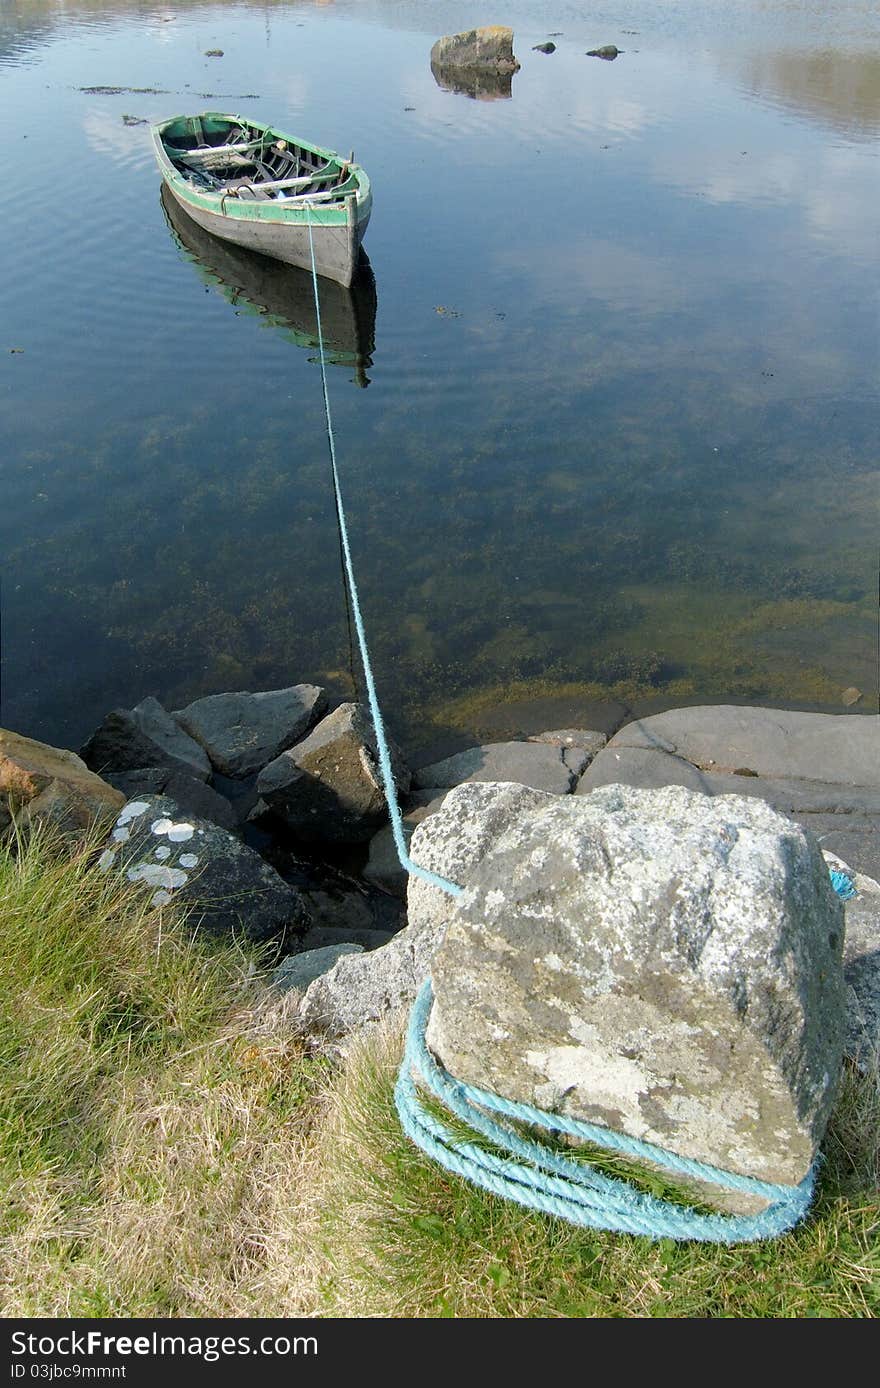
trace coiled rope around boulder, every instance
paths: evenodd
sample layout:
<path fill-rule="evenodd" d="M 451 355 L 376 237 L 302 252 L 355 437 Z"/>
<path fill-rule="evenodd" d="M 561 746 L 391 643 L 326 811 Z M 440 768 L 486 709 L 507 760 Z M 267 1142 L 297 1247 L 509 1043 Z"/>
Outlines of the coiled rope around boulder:
<path fill-rule="evenodd" d="M 514 1101 L 457 1080 L 440 1065 L 429 1050 L 424 1036 L 433 999 L 430 978 L 422 987 L 410 1014 L 405 1052 L 396 1082 L 395 1102 L 404 1132 L 419 1148 L 447 1170 L 503 1198 L 582 1226 L 659 1238 L 729 1244 L 773 1238 L 792 1228 L 807 1213 L 814 1190 L 818 1162 L 797 1186 L 770 1183 L 692 1160 L 619 1132 Z M 407 849 L 384 722 L 378 700 L 351 553 L 330 408 L 311 215 L 307 203 L 307 221 L 327 438 L 342 552 L 382 778 L 398 858 L 404 870 L 456 898 L 465 888 L 413 862 Z M 674 1175 L 769 1201 L 765 1209 L 754 1215 L 703 1214 L 691 1207 L 645 1193 L 630 1182 L 604 1174 L 584 1159 L 570 1156 L 522 1133 L 517 1124 L 584 1141 L 625 1157 L 648 1162 Z M 462 1136 L 426 1105 L 424 1091 L 467 1126 L 471 1135 Z M 843 871 L 831 870 L 831 886 L 845 900 L 856 894 L 852 881 Z"/>

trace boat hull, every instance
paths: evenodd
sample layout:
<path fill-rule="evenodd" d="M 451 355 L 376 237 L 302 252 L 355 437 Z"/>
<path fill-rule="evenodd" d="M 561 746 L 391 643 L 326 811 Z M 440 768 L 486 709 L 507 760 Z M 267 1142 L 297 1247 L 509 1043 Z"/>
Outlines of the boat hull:
<path fill-rule="evenodd" d="M 234 188 L 208 188 L 189 177 L 173 162 L 165 143 L 169 129 L 177 134 L 208 125 L 221 132 L 227 124 L 243 124 L 241 118 L 217 112 L 194 118 L 179 117 L 152 127 L 154 150 L 165 187 L 172 198 L 200 228 L 225 241 L 299 268 L 311 270 L 313 252 L 316 272 L 349 288 L 356 270 L 361 243 L 369 221 L 372 201 L 369 181 L 363 170 L 329 151 L 303 146 L 314 154 L 336 162 L 349 177 L 337 198 L 331 193 L 293 197 L 273 190 L 287 188 L 287 183 L 265 184 L 271 194 L 258 198 L 240 196 Z M 249 128 L 265 132 L 269 140 L 280 133 L 253 121 Z M 288 147 L 282 140 L 277 148 Z M 179 147 L 173 153 L 178 160 Z"/>

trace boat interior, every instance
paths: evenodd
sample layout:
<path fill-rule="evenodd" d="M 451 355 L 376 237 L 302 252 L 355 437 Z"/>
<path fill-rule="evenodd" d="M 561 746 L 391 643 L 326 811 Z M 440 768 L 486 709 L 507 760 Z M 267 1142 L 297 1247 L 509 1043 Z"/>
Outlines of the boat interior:
<path fill-rule="evenodd" d="M 232 122 L 195 116 L 182 119 L 163 132 L 162 143 L 175 168 L 191 182 L 207 191 L 226 193 L 241 199 L 272 200 L 307 199 L 311 202 L 337 199 L 354 190 L 354 179 L 350 171 L 350 161 L 328 160 L 316 152 L 279 136 L 276 132 L 244 122 Z"/>

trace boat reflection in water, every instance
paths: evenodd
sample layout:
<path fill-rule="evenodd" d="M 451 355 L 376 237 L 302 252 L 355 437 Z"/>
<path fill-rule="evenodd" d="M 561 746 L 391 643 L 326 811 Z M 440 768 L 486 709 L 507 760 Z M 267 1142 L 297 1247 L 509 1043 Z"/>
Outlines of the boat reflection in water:
<path fill-rule="evenodd" d="M 299 346 L 315 351 L 319 348 L 313 286 L 311 273 L 220 240 L 197 225 L 162 186 L 161 201 L 165 216 L 175 241 L 206 282 L 217 289 L 239 311 L 249 311 L 264 318 L 266 322 L 284 331 Z M 377 304 L 375 277 L 363 249 L 354 278 L 349 288 L 321 276 L 318 282 L 326 362 L 354 370 L 353 381 L 362 388 L 370 384 L 366 371 L 371 366 L 375 347 L 375 324 Z"/>

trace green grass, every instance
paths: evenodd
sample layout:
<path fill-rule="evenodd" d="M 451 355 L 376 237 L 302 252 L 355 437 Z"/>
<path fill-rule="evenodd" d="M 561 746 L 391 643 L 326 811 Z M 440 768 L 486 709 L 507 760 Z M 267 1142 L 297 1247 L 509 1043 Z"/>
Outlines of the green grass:
<path fill-rule="evenodd" d="M 401 1135 L 391 1094 L 401 1047 L 399 1032 L 392 1030 L 358 1043 L 334 1086 L 312 1164 L 323 1191 L 319 1228 L 325 1272 L 320 1285 L 324 1314 L 396 1317 L 757 1317 L 873 1317 L 880 1308 L 880 1202 L 878 1198 L 880 1103 L 876 1079 L 847 1071 L 828 1138 L 820 1192 L 809 1220 L 787 1237 L 772 1242 L 728 1248 L 643 1239 L 578 1229 L 498 1200 L 434 1166 Z"/>
<path fill-rule="evenodd" d="M 283 1009 L 259 1007 L 258 955 L 241 947 L 202 941 L 171 915 L 148 907 L 143 892 L 95 869 L 93 845 L 74 851 L 37 833 L 25 844 L 0 847 L 0 1175 L 4 1198 L 0 1225 L 0 1308 L 5 1315 L 245 1315 L 264 1304 L 268 1315 L 282 1302 L 256 1299 L 266 1267 L 265 1244 L 272 1239 L 276 1199 L 282 1198 L 297 1168 L 308 1104 L 321 1068 L 283 1023 Z M 286 1305 L 291 1299 L 277 1276 L 275 1292 Z"/>
<path fill-rule="evenodd" d="M 826 1144 L 821 1191 L 810 1219 L 794 1233 L 774 1243 L 724 1249 L 582 1231 L 495 1199 L 436 1168 L 403 1137 L 393 1108 L 393 1081 L 403 1042 L 399 1024 L 361 1038 L 342 1062 L 305 1045 L 284 1001 L 266 993 L 261 956 L 234 944 L 220 946 L 193 935 L 182 918 L 148 907 L 144 893 L 96 870 L 94 845 L 72 850 L 37 833 L 25 844 L 0 846 L 0 1183 L 0 1314 L 50 1316 L 686 1317 L 874 1317 L 880 1305 L 880 1095 L 876 1078 L 847 1071 Z"/>

